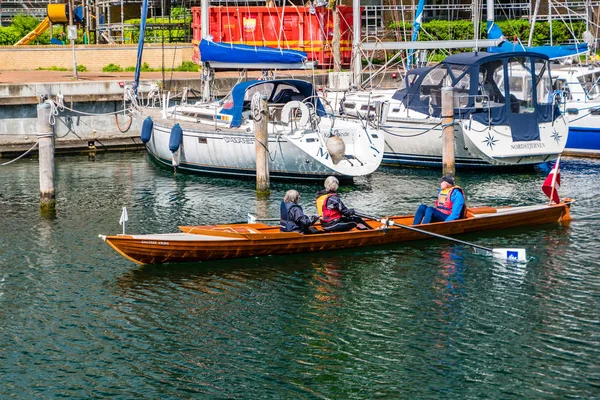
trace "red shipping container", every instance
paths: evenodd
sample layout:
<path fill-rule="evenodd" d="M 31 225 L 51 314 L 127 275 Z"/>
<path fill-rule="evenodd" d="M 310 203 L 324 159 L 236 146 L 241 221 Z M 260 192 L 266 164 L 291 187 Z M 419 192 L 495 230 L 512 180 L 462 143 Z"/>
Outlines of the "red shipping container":
<path fill-rule="evenodd" d="M 222 42 L 298 50 L 306 52 L 310 61 L 318 61 L 318 66 L 322 68 L 333 68 L 333 59 L 331 41 L 333 37 L 333 14 L 331 10 L 325 7 L 315 7 L 313 14 L 310 7 L 297 6 L 277 7 L 250 6 L 244 7 L 219 7 L 211 6 L 209 16 L 210 27 L 209 32 L 215 42 Z M 353 19 L 353 11 L 352 6 L 337 6 L 340 14 L 341 60 L 343 66 L 350 66 L 352 57 Z M 200 7 L 192 7 L 193 23 L 192 21 L 194 52 L 194 60 L 196 64 L 200 62 L 198 45 L 201 39 L 201 20 Z M 283 17 L 284 24 L 280 24 Z"/>

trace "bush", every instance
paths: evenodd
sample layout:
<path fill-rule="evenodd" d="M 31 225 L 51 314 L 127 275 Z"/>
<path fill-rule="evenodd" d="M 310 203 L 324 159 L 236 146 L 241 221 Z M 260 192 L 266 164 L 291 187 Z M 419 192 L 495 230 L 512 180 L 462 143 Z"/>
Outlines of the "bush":
<path fill-rule="evenodd" d="M 42 70 L 59 71 L 68 71 L 68 68 L 62 67 L 53 66 L 51 67 L 46 68 L 42 67 L 39 67 L 35 70 Z"/>
<path fill-rule="evenodd" d="M 122 72 L 123 70 L 123 68 L 121 66 L 110 63 L 102 68 L 102 71 L 105 72 Z"/>
<path fill-rule="evenodd" d="M 199 65 L 195 63 L 190 61 L 187 61 L 182 63 L 182 65 L 176 68 L 175 71 L 184 72 L 198 72 L 199 70 Z"/>
<path fill-rule="evenodd" d="M 77 71 L 80 72 L 86 72 L 88 71 L 86 67 L 83 65 L 77 65 Z"/>
<path fill-rule="evenodd" d="M 422 29 L 419 34 L 419 41 L 444 40 L 464 40 L 473 39 L 473 22 L 465 20 L 449 21 L 441 20 L 434 20 L 422 24 Z M 572 30 L 578 40 L 581 40 L 585 27 L 585 21 L 578 21 L 566 24 L 559 20 L 552 21 L 552 43 L 559 44 L 573 41 Z M 502 31 L 507 40 L 512 40 L 519 39 L 523 44 L 527 43 L 529 37 L 530 25 L 529 21 L 520 19 L 518 20 L 512 20 L 496 21 L 497 25 Z M 550 41 L 550 31 L 548 21 L 540 21 L 535 23 L 532 45 L 537 46 L 548 44 Z M 390 29 L 399 30 L 412 30 L 412 22 L 393 22 L 388 25 Z M 483 21 L 480 25 L 480 33 L 479 37 L 486 38 L 486 25 Z"/>

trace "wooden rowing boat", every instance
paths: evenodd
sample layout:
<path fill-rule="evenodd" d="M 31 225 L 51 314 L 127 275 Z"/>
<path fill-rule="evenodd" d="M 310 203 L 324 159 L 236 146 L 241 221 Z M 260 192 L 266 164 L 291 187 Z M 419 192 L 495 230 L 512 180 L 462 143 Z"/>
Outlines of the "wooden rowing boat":
<path fill-rule="evenodd" d="M 374 229 L 370 230 L 354 230 L 346 232 L 317 234 L 281 233 L 278 226 L 270 226 L 261 223 L 195 226 L 179 226 L 181 232 L 176 233 L 160 234 L 99 236 L 119 253 L 130 260 L 140 264 L 155 264 L 171 262 L 187 262 L 293 253 L 299 253 L 377 245 L 430 238 L 427 234 L 411 231 L 395 226 L 384 225 L 380 221 L 372 219 L 365 221 Z M 516 227 L 546 224 L 570 220 L 570 205 L 573 200 L 566 200 L 558 204 L 511 207 L 477 207 L 468 209 L 467 218 L 450 222 L 440 222 L 417 226 L 421 230 L 448 236 L 471 232 L 496 230 Z M 408 225 L 412 224 L 413 215 L 387 217 L 398 224 Z"/>

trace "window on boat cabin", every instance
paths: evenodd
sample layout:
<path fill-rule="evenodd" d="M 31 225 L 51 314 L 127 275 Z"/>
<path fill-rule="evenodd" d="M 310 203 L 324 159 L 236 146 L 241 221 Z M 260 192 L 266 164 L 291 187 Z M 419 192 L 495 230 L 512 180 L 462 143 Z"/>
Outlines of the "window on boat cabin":
<path fill-rule="evenodd" d="M 539 59 L 534 59 L 537 103 L 541 105 L 544 104 L 549 104 L 554 101 L 553 96 L 553 90 L 551 82 L 549 62 L 545 60 Z"/>
<path fill-rule="evenodd" d="M 295 86 L 284 84 L 279 84 L 275 89 L 275 90 L 272 94 L 272 98 L 269 99 L 270 102 L 277 103 L 286 103 L 295 100 L 300 101 L 304 100 L 304 97 Z"/>
<path fill-rule="evenodd" d="M 531 57 L 512 57 L 508 60 L 507 67 L 507 76 L 504 76 L 504 71 L 498 71 L 498 78 L 502 81 L 502 85 L 498 85 L 504 97 L 510 98 L 510 106 L 511 112 L 516 114 L 531 113 L 535 112 L 532 84 L 531 78 L 533 74 L 531 70 Z M 508 80 L 509 92 L 507 97 L 506 95 L 505 80 Z"/>
<path fill-rule="evenodd" d="M 408 88 L 412 87 L 420 75 L 416 73 L 412 72 L 412 73 L 409 71 L 406 76 L 402 79 L 401 80 L 399 84 L 398 90 L 401 91 L 407 90 Z"/>
<path fill-rule="evenodd" d="M 468 66 L 462 65 L 451 65 L 449 70 L 452 77 L 454 92 L 453 96 L 454 100 L 454 108 L 460 108 L 467 107 L 469 103 L 470 93 L 470 73 L 464 73 L 468 70 Z"/>
<path fill-rule="evenodd" d="M 448 75 L 445 65 L 441 64 L 429 71 L 422 81 L 420 88 L 420 101 L 427 103 L 428 101 L 431 105 L 441 107 L 441 92 L 442 86 L 446 83 L 446 79 Z"/>
<path fill-rule="evenodd" d="M 265 96 L 269 99 L 272 93 L 275 86 L 273 83 L 264 83 L 248 88 L 245 93 L 244 98 L 244 104 L 248 104 L 245 102 L 251 102 L 252 98 L 255 93 L 259 93 Z"/>
<path fill-rule="evenodd" d="M 475 100 L 481 101 L 484 106 L 493 107 L 503 107 L 505 103 L 504 90 L 504 67 L 501 61 L 494 61 L 488 63 L 482 64 L 479 69 L 478 84 L 478 94 L 482 98 Z"/>

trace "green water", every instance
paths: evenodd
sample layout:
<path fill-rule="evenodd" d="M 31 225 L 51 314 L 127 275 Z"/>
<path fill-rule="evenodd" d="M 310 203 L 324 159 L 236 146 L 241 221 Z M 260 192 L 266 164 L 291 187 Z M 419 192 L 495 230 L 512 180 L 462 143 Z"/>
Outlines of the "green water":
<path fill-rule="evenodd" d="M 299 189 L 306 212 L 315 213 L 311 199 L 320 186 L 275 183 L 269 199 L 257 199 L 253 182 L 171 174 L 154 166 L 144 153 L 100 154 L 94 163 L 83 157 L 56 158 L 57 209 L 54 219 L 39 215 L 38 161 L 29 158 L 0 168 L 0 376 L 0 398 L 242 398 L 458 398 L 463 399 L 600 398 L 600 271 L 598 257 L 600 160 L 563 159 L 561 197 L 575 197 L 571 224 L 465 235 L 459 238 L 492 247 L 526 247 L 531 261 L 518 265 L 475 255 L 470 248 L 437 240 L 374 248 L 214 262 L 141 267 L 126 260 L 98 238 L 98 234 L 116 234 L 123 229 L 118 223 L 123 205 L 128 208 L 127 233 L 173 232 L 180 225 L 243 221 L 249 212 L 261 217 L 278 217 L 279 202 L 287 188 Z M 370 214 L 383 215 L 413 212 L 420 201 L 430 201 L 437 188 L 438 170 L 384 169 L 341 190 L 345 204 Z M 548 171 L 541 169 L 527 173 L 458 173 L 458 183 L 466 189 L 469 204 L 532 204 L 546 201 L 540 187 Z"/>

